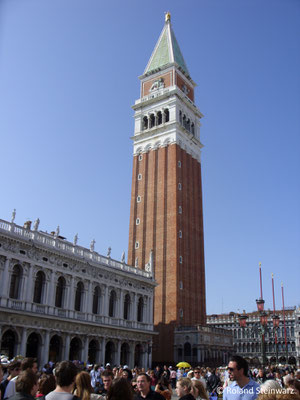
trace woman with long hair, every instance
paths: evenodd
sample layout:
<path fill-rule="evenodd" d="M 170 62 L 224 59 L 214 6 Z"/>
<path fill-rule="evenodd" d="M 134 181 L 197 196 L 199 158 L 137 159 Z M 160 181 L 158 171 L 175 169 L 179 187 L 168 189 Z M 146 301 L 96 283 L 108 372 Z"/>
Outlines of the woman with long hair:
<path fill-rule="evenodd" d="M 76 390 L 75 388 L 74 394 L 82 400 L 97 400 L 101 399 L 102 396 L 94 393 L 94 389 L 91 385 L 91 379 L 90 374 L 84 371 L 82 371 L 76 375 L 75 382 Z"/>
<path fill-rule="evenodd" d="M 166 400 L 171 400 L 172 392 L 172 388 L 168 379 L 167 376 L 164 375 L 163 374 L 157 383 L 157 384 L 155 387 L 155 391 L 161 394 L 165 397 Z"/>
<path fill-rule="evenodd" d="M 114 379 L 112 383 L 108 392 L 107 399 L 108 400 L 133 400 L 134 394 L 133 396 L 133 391 L 130 384 L 127 379 L 123 378 L 116 378 L 118 379 Z"/>
<path fill-rule="evenodd" d="M 199 381 L 197 380 L 193 380 L 191 381 L 192 385 L 192 389 L 191 392 L 195 399 L 202 400 L 209 400 L 209 398 L 203 384 Z"/>

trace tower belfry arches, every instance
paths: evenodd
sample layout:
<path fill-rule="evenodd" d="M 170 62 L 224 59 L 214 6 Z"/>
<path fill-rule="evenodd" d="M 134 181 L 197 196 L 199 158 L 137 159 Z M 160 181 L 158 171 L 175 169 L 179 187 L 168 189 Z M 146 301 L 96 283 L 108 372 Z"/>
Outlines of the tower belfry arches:
<path fill-rule="evenodd" d="M 201 171 L 201 160 L 200 121 L 203 116 L 194 103 L 194 90 L 196 86 L 191 77 L 172 28 L 170 14 L 166 13 L 164 26 L 143 75 L 139 77 L 141 82 L 141 97 L 133 105 L 135 122 L 133 139 L 133 167 L 128 257 L 128 263 L 133 266 L 138 259 L 138 268 L 148 269 L 149 265 L 149 256 L 151 252 L 151 263 L 153 272 L 158 285 L 155 290 L 154 303 L 154 324 L 159 333 L 159 341 L 153 344 L 153 361 L 158 362 L 173 362 L 173 337 L 175 326 L 206 323 L 204 248 Z"/>

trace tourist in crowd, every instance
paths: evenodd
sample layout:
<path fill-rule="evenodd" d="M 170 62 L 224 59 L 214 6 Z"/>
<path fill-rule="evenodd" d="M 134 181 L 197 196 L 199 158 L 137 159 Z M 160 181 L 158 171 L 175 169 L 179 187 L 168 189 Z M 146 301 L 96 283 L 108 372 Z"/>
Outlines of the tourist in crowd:
<path fill-rule="evenodd" d="M 236 355 L 231 358 L 229 362 L 228 367 L 229 375 L 230 379 L 234 381 L 231 385 L 226 387 L 223 392 L 223 400 L 253 400 L 257 398 L 259 385 L 258 383 L 248 377 L 248 364 L 246 360 L 240 356 Z"/>
<path fill-rule="evenodd" d="M 8 376 L 2 382 L 2 378 L 1 381 L 0 387 L 1 395 L 1 399 L 4 399 L 4 394 L 7 386 L 10 380 L 18 376 L 21 370 L 21 362 L 17 360 L 16 361 L 12 361 L 8 366 Z"/>
<path fill-rule="evenodd" d="M 205 389 L 206 389 L 207 385 L 205 378 L 202 375 L 202 371 L 200 367 L 196 367 L 195 369 L 194 367 L 194 378 L 193 376 L 192 380 L 197 380 L 201 382 Z"/>
<path fill-rule="evenodd" d="M 56 386 L 55 390 L 46 395 L 45 400 L 74 400 L 73 395 L 73 391 L 75 383 L 75 379 L 78 372 L 78 369 L 75 364 L 69 361 L 61 361 L 55 369 Z"/>
<path fill-rule="evenodd" d="M 121 377 L 128 380 L 130 383 L 131 379 L 132 381 L 133 375 L 130 369 L 128 368 L 124 368 L 122 374 L 122 376 Z"/>
<path fill-rule="evenodd" d="M 181 378 L 177 381 L 176 386 L 176 392 L 179 398 L 179 400 L 195 400 L 194 396 L 191 394 L 192 388 L 192 381 L 188 378 Z"/>
<path fill-rule="evenodd" d="M 217 389 L 221 384 L 220 378 L 216 375 L 216 370 L 212 368 L 210 376 L 207 379 L 207 390 L 212 394 L 216 393 Z"/>
<path fill-rule="evenodd" d="M 0 382 L 2 382 L 4 374 L 4 371 L 2 366 L 0 363 Z M 1 400 L 1 399 L 2 394 L 0 390 L 0 400 Z"/>
<path fill-rule="evenodd" d="M 90 373 L 91 379 L 91 386 L 92 386 L 94 390 L 100 386 L 102 382 L 101 381 L 101 377 L 100 366 L 97 364 L 95 364 Z"/>
<path fill-rule="evenodd" d="M 136 400 L 145 400 L 143 399 L 152 400 L 165 400 L 165 398 L 159 393 L 152 390 L 150 384 L 151 386 L 151 380 L 149 376 L 145 373 L 140 373 L 137 377 L 137 382 L 138 394 L 134 396 Z"/>
<path fill-rule="evenodd" d="M 21 361 L 21 367 L 20 365 L 21 371 L 23 371 L 30 369 L 35 375 L 38 371 L 38 367 L 37 362 L 35 358 L 25 358 Z M 16 393 L 15 385 L 18 375 L 11 379 L 10 379 L 9 383 L 8 383 L 5 391 L 4 398 L 6 398 L 10 397 Z"/>
<path fill-rule="evenodd" d="M 256 381 L 261 385 L 266 381 L 266 374 L 263 368 L 259 368 L 258 373 L 256 377 Z"/>
<path fill-rule="evenodd" d="M 29 368 L 27 369 L 22 371 L 15 381 L 14 390 L 15 388 L 15 394 L 10 397 L 10 400 L 34 400 L 35 397 L 38 389 L 38 378 L 37 374 L 32 371 L 33 370 Z"/>
<path fill-rule="evenodd" d="M 196 400 L 209 400 L 209 398 L 203 384 L 198 380 L 192 380 L 192 388 L 191 392 L 193 396 Z"/>
<path fill-rule="evenodd" d="M 56 382 L 55 378 L 53 374 L 49 374 L 43 373 L 40 377 L 38 381 L 38 390 L 36 395 L 36 399 L 40 400 L 44 400 L 46 395 L 52 391 L 55 390 L 56 386 Z"/>
<path fill-rule="evenodd" d="M 151 381 L 151 385 L 150 385 L 152 390 L 155 390 L 156 385 L 158 381 L 158 379 L 155 374 L 156 373 L 152 370 L 151 369 L 149 374 L 148 374 L 150 377 Z"/>
<path fill-rule="evenodd" d="M 107 400 L 133 400 L 134 395 L 131 386 L 129 382 L 126 378 L 118 378 L 114 379 L 109 389 L 107 396 Z"/>
<path fill-rule="evenodd" d="M 283 379 L 279 370 L 276 370 L 275 373 L 275 378 L 274 378 L 278 384 L 282 387 L 284 386 Z"/>
<path fill-rule="evenodd" d="M 104 397 L 98 394 L 94 393 L 94 389 L 91 385 L 91 380 L 90 375 L 87 371 L 82 371 L 76 375 L 75 382 L 75 389 L 74 394 L 82 400 L 102 400 L 105 398 Z"/>
<path fill-rule="evenodd" d="M 177 376 L 176 371 L 175 367 L 174 369 L 173 367 L 170 372 L 170 376 L 171 384 L 172 388 L 175 389 L 176 385 Z"/>
<path fill-rule="evenodd" d="M 168 379 L 163 373 L 157 384 L 155 387 L 155 391 L 163 395 L 166 400 L 171 400 L 172 392 L 172 388 Z"/>
<path fill-rule="evenodd" d="M 275 380 L 273 380 L 269 379 L 271 380 L 266 380 L 265 382 L 261 384 L 259 392 L 265 394 L 271 394 L 272 392 L 275 393 L 277 392 L 280 393 L 282 388 L 279 383 Z"/>
<path fill-rule="evenodd" d="M 113 381 L 114 377 L 113 372 L 110 370 L 104 370 L 101 375 L 101 378 L 103 383 L 103 387 L 101 393 L 104 397 L 106 397 L 110 387 Z"/>

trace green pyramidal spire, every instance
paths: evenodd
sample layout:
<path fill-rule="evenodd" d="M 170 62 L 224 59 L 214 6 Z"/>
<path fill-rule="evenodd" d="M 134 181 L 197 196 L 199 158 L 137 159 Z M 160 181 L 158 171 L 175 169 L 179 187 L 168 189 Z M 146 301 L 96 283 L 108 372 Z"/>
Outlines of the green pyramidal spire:
<path fill-rule="evenodd" d="M 189 76 L 189 72 L 183 57 L 174 33 L 171 25 L 170 18 L 170 13 L 167 13 L 165 19 L 165 24 L 157 43 L 152 54 L 145 70 L 143 74 L 147 74 L 157 69 L 167 66 L 168 64 L 177 63 L 184 73 Z"/>

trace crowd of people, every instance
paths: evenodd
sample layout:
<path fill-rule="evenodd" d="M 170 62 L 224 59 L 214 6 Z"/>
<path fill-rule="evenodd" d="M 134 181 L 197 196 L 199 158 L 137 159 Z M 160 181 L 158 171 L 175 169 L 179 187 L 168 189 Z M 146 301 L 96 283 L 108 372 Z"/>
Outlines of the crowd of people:
<path fill-rule="evenodd" d="M 64 361 L 55 364 L 50 362 L 39 371 L 37 362 L 34 358 L 14 359 L 8 364 L 0 364 L 0 400 L 170 400 L 176 393 L 180 400 L 205 400 L 221 398 L 225 400 L 291 400 L 300 400 L 300 370 L 294 370 L 289 367 L 283 367 L 255 368 L 249 369 L 246 360 L 239 356 L 233 356 L 227 367 L 215 369 L 200 367 L 182 369 L 170 366 L 156 366 L 154 370 L 139 368 L 130 369 L 127 365 L 121 366 L 112 366 L 108 363 L 105 367 L 101 365 L 85 365 L 77 361 Z"/>

